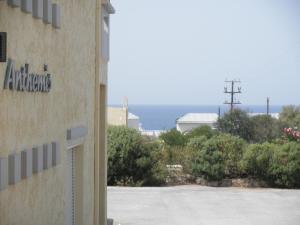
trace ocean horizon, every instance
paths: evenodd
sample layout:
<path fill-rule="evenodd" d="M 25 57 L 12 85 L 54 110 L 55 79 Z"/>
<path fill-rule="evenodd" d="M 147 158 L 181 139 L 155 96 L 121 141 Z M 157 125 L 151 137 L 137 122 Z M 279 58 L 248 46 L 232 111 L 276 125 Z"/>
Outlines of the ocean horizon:
<path fill-rule="evenodd" d="M 168 130 L 176 127 L 176 120 L 182 116 L 187 113 L 218 113 L 219 107 L 222 115 L 230 109 L 230 107 L 226 105 L 137 105 L 133 104 L 128 106 L 128 111 L 139 117 L 142 128 L 146 130 Z M 266 105 L 240 105 L 235 108 L 239 108 L 251 113 L 266 113 L 267 109 Z M 270 113 L 280 113 L 282 109 L 283 105 L 270 105 Z M 115 107 L 120 107 L 123 105 L 109 105 Z"/>

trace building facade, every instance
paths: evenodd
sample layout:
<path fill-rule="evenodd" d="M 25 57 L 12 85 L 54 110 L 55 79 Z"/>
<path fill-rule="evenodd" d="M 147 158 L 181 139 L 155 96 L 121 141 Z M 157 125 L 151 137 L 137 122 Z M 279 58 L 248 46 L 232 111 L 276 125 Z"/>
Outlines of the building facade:
<path fill-rule="evenodd" d="M 215 129 L 215 125 L 218 119 L 218 114 L 214 113 L 188 113 L 176 120 L 176 129 L 182 133 L 185 133 L 190 131 L 198 127 L 205 126 L 209 126 L 214 129 Z"/>
<path fill-rule="evenodd" d="M 126 107 L 108 107 L 107 112 L 107 119 L 108 125 L 113 126 L 127 126 L 128 124 L 128 108 Z"/>
<path fill-rule="evenodd" d="M 132 128 L 139 131 L 140 130 L 141 130 L 140 122 L 140 118 L 136 115 L 132 113 L 129 112 L 128 115 L 128 127 L 131 128 Z"/>
<path fill-rule="evenodd" d="M 107 66 L 109 58 L 109 15 L 115 11 L 108 0 L 0 0 L 0 81 L 2 86 L 0 92 L 0 225 L 7 225 L 102 225 L 106 224 L 106 119 Z"/>
<path fill-rule="evenodd" d="M 125 126 L 129 128 L 132 128 L 138 131 L 140 131 L 140 122 L 139 117 L 128 111 L 128 107 L 126 106 L 122 107 L 108 107 L 107 113 L 107 117 L 108 125 L 115 126 Z"/>

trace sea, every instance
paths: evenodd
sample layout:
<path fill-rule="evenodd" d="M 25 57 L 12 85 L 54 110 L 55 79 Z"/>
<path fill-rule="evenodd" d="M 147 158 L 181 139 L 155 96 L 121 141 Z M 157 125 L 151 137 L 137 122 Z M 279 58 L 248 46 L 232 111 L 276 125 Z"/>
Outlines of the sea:
<path fill-rule="evenodd" d="M 222 115 L 229 110 L 229 106 L 225 105 L 172 105 L 129 105 L 128 111 L 139 117 L 141 125 L 144 130 L 168 130 L 176 127 L 176 120 L 182 116 L 187 113 L 218 113 L 220 107 L 221 116 Z M 237 107 L 251 113 L 266 113 L 266 106 L 260 105 L 241 105 Z M 280 113 L 282 109 L 282 106 L 274 105 L 270 105 L 270 113 Z M 121 106 L 119 105 L 111 105 L 114 106 Z"/>

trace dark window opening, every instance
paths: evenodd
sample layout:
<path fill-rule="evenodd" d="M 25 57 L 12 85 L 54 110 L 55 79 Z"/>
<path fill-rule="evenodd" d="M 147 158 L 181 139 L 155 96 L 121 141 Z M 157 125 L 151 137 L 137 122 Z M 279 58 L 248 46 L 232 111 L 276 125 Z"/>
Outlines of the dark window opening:
<path fill-rule="evenodd" d="M 6 62 L 7 55 L 6 51 L 7 53 L 7 33 L 5 32 L 0 32 L 0 62 Z"/>

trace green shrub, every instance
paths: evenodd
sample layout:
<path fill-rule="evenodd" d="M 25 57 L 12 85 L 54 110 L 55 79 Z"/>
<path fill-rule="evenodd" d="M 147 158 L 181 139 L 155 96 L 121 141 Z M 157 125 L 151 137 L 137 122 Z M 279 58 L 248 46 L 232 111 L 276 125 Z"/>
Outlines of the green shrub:
<path fill-rule="evenodd" d="M 165 146 L 163 152 L 163 157 L 162 161 L 163 161 L 165 165 L 180 165 L 183 167 L 183 171 L 184 173 L 191 174 L 192 172 L 192 166 L 191 162 L 194 160 L 195 156 L 195 152 L 193 149 L 185 147 L 177 146 L 173 147 L 167 146 Z"/>
<path fill-rule="evenodd" d="M 204 136 L 208 139 L 212 138 L 214 136 L 217 134 L 217 131 L 212 129 L 210 126 L 202 126 L 195 128 L 190 131 L 187 133 L 186 134 L 187 139 L 190 139 L 195 137 Z"/>
<path fill-rule="evenodd" d="M 265 143 L 263 144 L 253 144 L 248 146 L 244 154 L 243 158 L 241 162 L 241 166 L 244 172 L 248 175 L 258 178 L 266 180 L 270 179 L 269 178 L 268 170 L 272 162 L 274 151 L 277 146 L 273 144 Z"/>
<path fill-rule="evenodd" d="M 164 181 L 163 176 L 164 172 L 159 160 L 162 158 L 161 148 L 159 144 L 154 142 L 150 142 L 144 139 L 143 138 L 138 131 L 124 127 L 109 127 L 108 132 L 108 185 L 114 185 L 118 184 L 127 185 L 148 185 L 160 183 Z"/>
<path fill-rule="evenodd" d="M 224 159 L 225 169 L 225 173 L 227 177 L 236 177 L 240 175 L 240 160 L 242 159 L 246 144 L 244 140 L 238 137 L 230 135 L 231 134 L 221 134 L 212 140 L 212 142 L 215 142 L 218 150 L 222 152 Z"/>
<path fill-rule="evenodd" d="M 269 179 L 272 184 L 279 187 L 298 188 L 300 187 L 300 144 L 295 142 L 292 142 L 279 146 L 275 149 L 271 165 L 268 172 L 269 174 Z"/>
<path fill-rule="evenodd" d="M 233 136 L 228 134 L 224 134 L 219 136 L 217 140 L 218 142 L 219 148 L 220 148 L 224 155 L 225 163 L 225 174 L 229 177 L 238 177 L 241 173 L 240 166 L 240 162 L 243 156 L 245 150 L 246 144 L 246 142 L 242 139 L 236 136 Z"/>
<path fill-rule="evenodd" d="M 300 187 L 300 144 L 295 142 L 290 142 L 283 144 L 271 144 L 267 143 L 250 145 L 247 149 L 244 155 L 243 159 L 241 163 L 243 170 L 249 175 L 263 180 L 269 183 L 271 186 L 289 188 L 293 188 Z"/>
<path fill-rule="evenodd" d="M 195 137 L 190 139 L 186 146 L 172 146 L 166 145 L 165 144 L 163 152 L 164 156 L 163 162 L 164 161 L 166 165 L 173 165 L 177 164 L 182 165 L 184 174 L 185 173 L 190 174 L 192 173 L 192 165 L 194 161 L 195 163 L 195 158 L 197 154 L 201 149 L 205 143 L 206 143 L 207 139 L 204 135 L 199 137 Z"/>
<path fill-rule="evenodd" d="M 197 153 L 195 161 L 193 164 L 193 171 L 194 175 L 198 176 L 202 176 L 209 180 L 219 180 L 225 177 L 236 177 L 240 174 L 240 170 L 239 163 L 243 155 L 245 143 L 242 139 L 228 134 L 222 134 L 211 139 L 207 140 Z"/>
<path fill-rule="evenodd" d="M 224 158 L 222 152 L 218 150 L 218 149 L 214 142 L 207 141 L 209 142 L 204 145 L 204 146 L 197 154 L 196 160 L 193 164 L 193 173 L 195 176 L 199 176 L 203 177 L 208 180 L 222 180 L 225 175 L 225 167 Z"/>
<path fill-rule="evenodd" d="M 187 147 L 194 150 L 195 151 L 200 151 L 203 146 L 207 140 L 207 137 L 205 136 L 196 136 L 198 137 L 194 137 L 190 139 L 189 140 L 187 144 Z"/>
<path fill-rule="evenodd" d="M 161 141 L 162 139 L 166 145 L 171 146 L 185 146 L 187 142 L 187 140 L 186 136 L 181 133 L 174 128 L 169 131 L 161 134 L 160 137 Z"/>
<path fill-rule="evenodd" d="M 148 153 L 143 156 L 144 157 L 137 160 L 138 165 L 142 168 L 144 168 L 145 169 L 139 172 L 143 173 L 141 175 L 143 178 L 142 186 L 159 186 L 164 184 L 166 179 L 167 173 L 165 165 L 162 159 L 163 156 L 160 143 L 154 142 L 147 142 L 143 144 L 146 152 Z"/>

